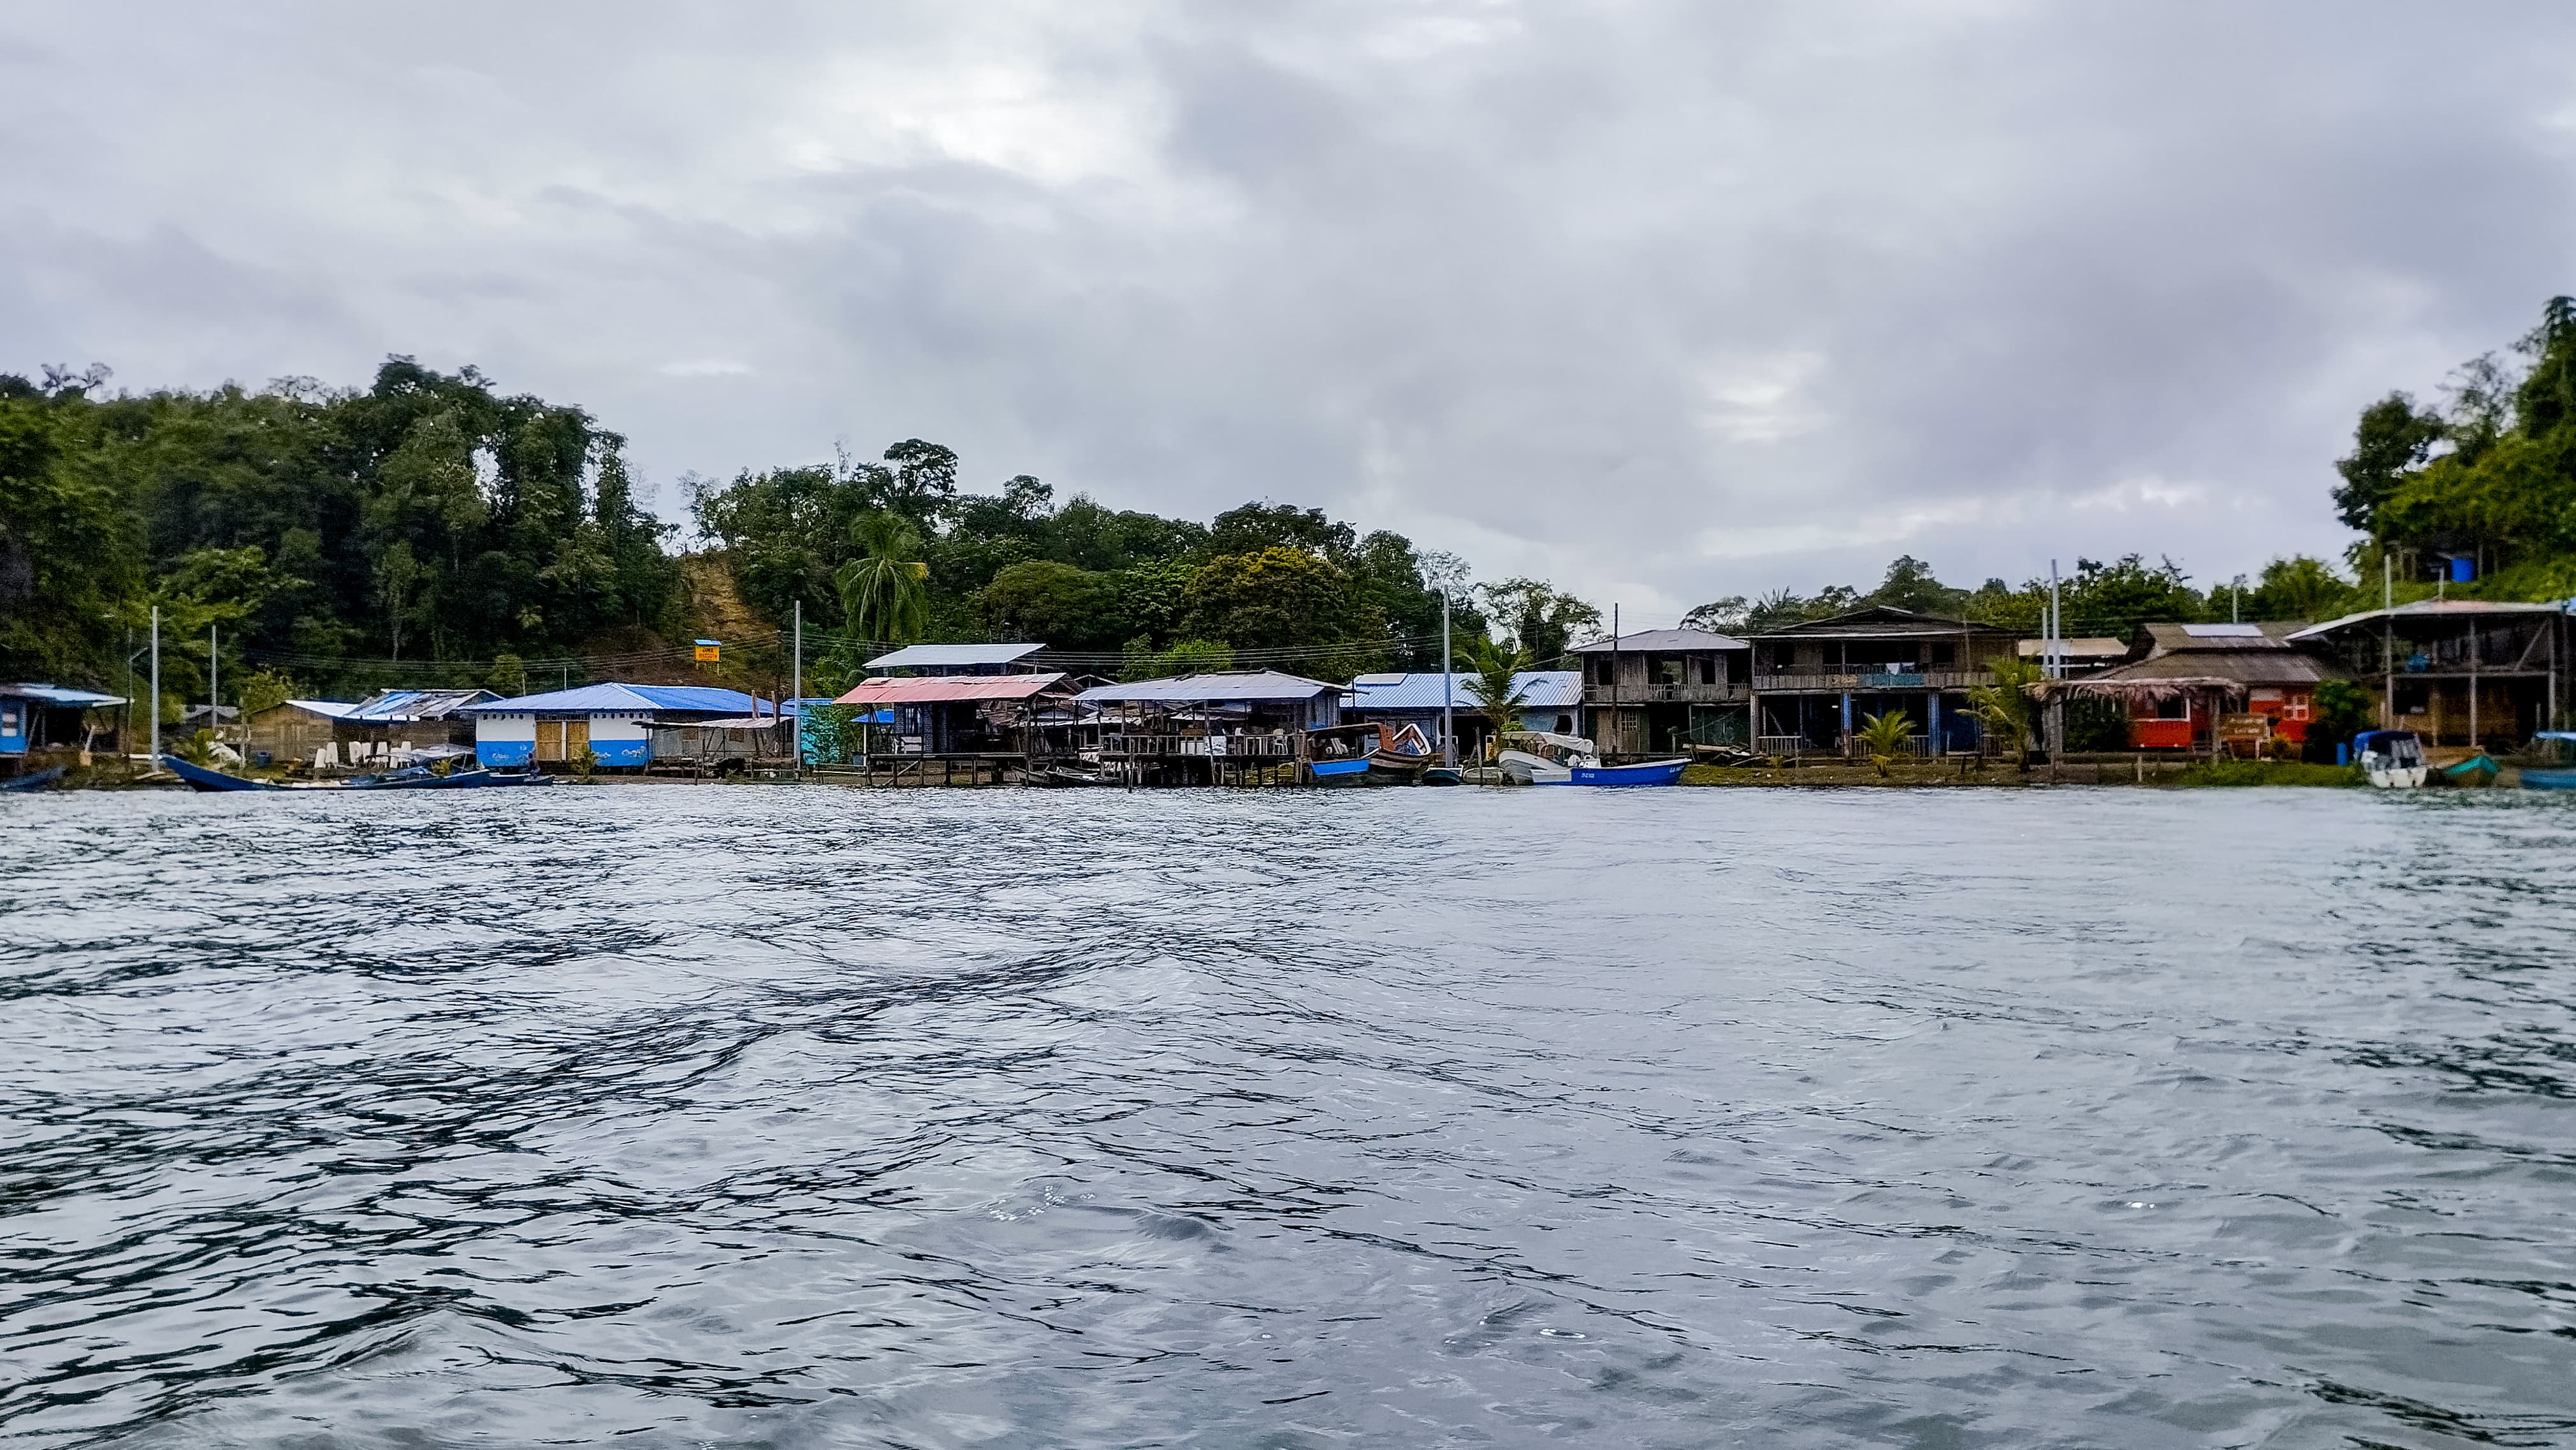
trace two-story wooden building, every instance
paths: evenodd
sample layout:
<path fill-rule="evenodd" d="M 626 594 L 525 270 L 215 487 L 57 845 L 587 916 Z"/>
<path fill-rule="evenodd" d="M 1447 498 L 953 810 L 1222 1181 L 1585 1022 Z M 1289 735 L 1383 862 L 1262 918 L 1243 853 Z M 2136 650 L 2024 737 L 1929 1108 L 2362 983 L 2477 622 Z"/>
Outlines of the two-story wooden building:
<path fill-rule="evenodd" d="M 1637 632 L 1574 646 L 1571 653 L 1582 662 L 1582 708 L 1584 731 L 1607 756 L 1676 752 L 1688 744 L 1747 744 L 1751 646 L 1744 640 L 1704 630 L 1680 628 Z"/>
<path fill-rule="evenodd" d="M 1752 640 L 1751 714 L 1756 725 L 1754 747 L 1772 754 L 1843 753 L 1866 717 L 1901 709 L 1913 724 L 1913 749 L 1930 754 L 1978 748 L 1982 733 L 1967 707 L 1966 691 L 1992 682 L 1991 661 L 2016 653 L 2017 635 L 2007 629 L 1884 606 L 1873 606 L 1768 632 Z"/>

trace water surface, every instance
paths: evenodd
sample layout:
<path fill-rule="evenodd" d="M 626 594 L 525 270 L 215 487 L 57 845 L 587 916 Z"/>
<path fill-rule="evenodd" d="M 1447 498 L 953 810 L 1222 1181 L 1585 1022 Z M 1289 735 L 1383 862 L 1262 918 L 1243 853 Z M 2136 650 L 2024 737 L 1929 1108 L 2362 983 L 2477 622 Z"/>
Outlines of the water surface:
<path fill-rule="evenodd" d="M 427 796 L 54 795 L 0 805 L 0 1435 L 13 1444 L 840 1446 L 2424 1446 L 2576 1444 L 2575 801 L 2497 793 L 1922 791 L 891 792 L 710 786 Z"/>

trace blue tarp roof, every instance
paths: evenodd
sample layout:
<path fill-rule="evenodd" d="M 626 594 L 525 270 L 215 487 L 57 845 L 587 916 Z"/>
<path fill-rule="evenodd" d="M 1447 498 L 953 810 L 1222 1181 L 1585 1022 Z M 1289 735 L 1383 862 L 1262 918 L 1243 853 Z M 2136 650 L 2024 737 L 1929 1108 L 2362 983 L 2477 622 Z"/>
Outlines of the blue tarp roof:
<path fill-rule="evenodd" d="M 98 692 L 38 683 L 0 684 L 0 695 L 27 699 L 50 705 L 80 707 L 127 704 L 125 698 Z"/>
<path fill-rule="evenodd" d="M 467 713 L 578 713 L 669 712 L 741 716 L 770 713 L 770 702 L 739 691 L 705 686 L 674 686 L 603 683 L 509 699 L 489 701 L 468 708 Z"/>
<path fill-rule="evenodd" d="M 1441 672 L 1401 674 L 1369 674 L 1356 677 L 1344 700 L 1344 708 L 1364 711 L 1437 710 L 1443 705 Z M 1524 671 L 1514 675 L 1515 685 L 1525 690 L 1528 709 L 1560 709 L 1578 705 L 1582 699 L 1581 671 Z M 1450 703 L 1455 710 L 1473 710 L 1475 706 L 1467 687 L 1474 676 L 1461 672 L 1452 675 Z"/>

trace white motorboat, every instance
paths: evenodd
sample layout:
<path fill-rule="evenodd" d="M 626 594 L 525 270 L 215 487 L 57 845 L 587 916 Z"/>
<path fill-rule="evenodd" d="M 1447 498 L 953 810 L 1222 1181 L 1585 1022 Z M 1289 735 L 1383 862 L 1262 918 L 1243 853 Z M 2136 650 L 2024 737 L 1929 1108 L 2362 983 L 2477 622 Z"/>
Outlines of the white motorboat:
<path fill-rule="evenodd" d="M 2428 776 L 2428 768 L 2418 736 L 2409 731 L 2380 730 L 2358 733 L 2352 743 L 2357 763 L 2373 787 L 2396 789 L 2422 788 Z"/>
<path fill-rule="evenodd" d="M 1504 747 L 1495 760 L 1507 779 L 1517 784 L 1562 785 L 1573 783 L 1575 767 L 1597 768 L 1601 762 L 1593 740 L 1547 732 L 1517 732 L 1503 736 Z"/>

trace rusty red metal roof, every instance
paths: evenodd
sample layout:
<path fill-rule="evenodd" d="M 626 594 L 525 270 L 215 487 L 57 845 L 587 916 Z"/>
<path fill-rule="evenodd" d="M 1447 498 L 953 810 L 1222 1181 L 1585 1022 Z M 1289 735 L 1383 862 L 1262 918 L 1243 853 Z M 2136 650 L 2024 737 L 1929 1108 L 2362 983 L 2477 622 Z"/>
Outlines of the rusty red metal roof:
<path fill-rule="evenodd" d="M 982 700 L 1023 700 L 1066 689 L 1067 676 L 1060 672 L 995 676 L 964 676 L 909 678 L 870 678 L 836 699 L 835 703 L 872 707 Z"/>

